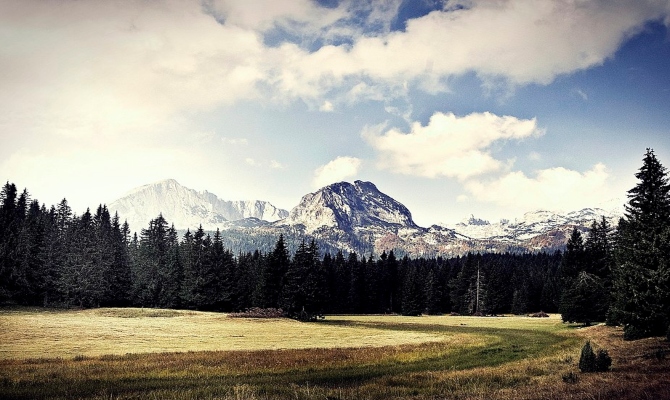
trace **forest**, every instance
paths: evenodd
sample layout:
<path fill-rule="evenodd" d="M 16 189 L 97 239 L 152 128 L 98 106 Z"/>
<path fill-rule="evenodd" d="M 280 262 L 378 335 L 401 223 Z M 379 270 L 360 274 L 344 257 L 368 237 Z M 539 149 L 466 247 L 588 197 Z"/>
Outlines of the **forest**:
<path fill-rule="evenodd" d="M 236 312 L 252 309 L 280 309 L 288 317 L 309 320 L 328 314 L 365 313 L 492 315 L 511 313 L 560 312 L 564 321 L 588 324 L 599 321 L 623 325 L 626 339 L 670 334 L 670 188 L 667 171 L 649 149 L 637 174 L 638 184 L 629 191 L 625 215 L 614 228 L 604 220 L 594 221 L 588 233 L 575 229 L 564 250 L 550 253 L 469 254 L 453 258 L 397 258 L 392 251 L 379 255 L 345 254 L 341 251 L 322 253 L 314 240 L 304 240 L 291 255 L 281 234 L 272 251 L 234 254 L 224 247 L 219 230 L 210 234 L 199 227 L 182 235 L 160 214 L 136 235 L 117 215 L 111 216 L 105 204 L 76 216 L 65 199 L 49 208 L 7 181 L 0 194 L 0 304 L 51 307 L 151 307 Z"/>

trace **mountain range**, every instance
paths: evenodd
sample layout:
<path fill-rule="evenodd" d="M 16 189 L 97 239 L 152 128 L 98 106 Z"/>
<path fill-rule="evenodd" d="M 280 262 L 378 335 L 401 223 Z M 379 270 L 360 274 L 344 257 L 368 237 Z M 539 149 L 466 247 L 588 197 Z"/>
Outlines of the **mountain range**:
<path fill-rule="evenodd" d="M 593 221 L 604 217 L 614 227 L 622 214 L 621 210 L 607 210 L 599 208 L 588 208 L 563 214 L 541 210 L 527 213 L 520 219 L 512 221 L 505 220 L 495 223 L 471 217 L 453 226 L 433 225 L 427 228 L 418 226 L 413 220 L 409 209 L 399 202 L 378 190 L 374 183 L 361 181 L 335 183 L 303 196 L 299 204 L 289 211 L 278 208 L 266 201 L 225 201 L 206 191 L 196 191 L 182 186 L 172 178 L 134 189 L 123 197 L 109 204 L 110 211 L 119 213 L 122 220 L 127 220 L 132 229 L 137 231 L 147 226 L 150 220 L 161 214 L 179 230 L 194 229 L 200 226 L 209 231 L 220 229 L 225 245 L 236 253 L 256 250 L 267 251 L 271 250 L 279 234 L 283 234 L 291 249 L 304 239 L 316 238 L 322 251 L 333 252 L 337 250 L 362 254 L 379 254 L 384 251 L 394 250 L 398 254 L 408 254 L 414 256 L 454 256 L 470 252 L 505 252 L 550 251 L 563 248 L 574 228 L 586 231 Z"/>
<path fill-rule="evenodd" d="M 122 219 L 126 219 L 131 228 L 138 231 L 142 228 L 147 226 L 150 220 L 155 218 L 160 214 L 177 228 L 185 229 L 189 228 L 193 229 L 201 225 L 206 230 L 214 230 L 226 226 L 226 222 L 235 221 L 251 218 L 272 222 L 288 217 L 288 211 L 276 207 L 266 201 L 255 200 L 247 201 L 228 201 L 219 199 L 216 195 L 206 191 L 198 191 L 184 187 L 172 178 L 133 189 L 124 196 L 108 205 L 110 211 L 119 213 Z"/>

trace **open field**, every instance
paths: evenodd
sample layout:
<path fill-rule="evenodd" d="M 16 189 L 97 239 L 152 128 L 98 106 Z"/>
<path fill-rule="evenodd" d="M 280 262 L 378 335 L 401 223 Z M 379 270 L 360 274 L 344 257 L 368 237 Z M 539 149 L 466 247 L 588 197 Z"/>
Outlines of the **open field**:
<path fill-rule="evenodd" d="M 457 317 L 331 316 L 319 323 L 301 323 L 284 319 L 265 320 L 233 319 L 221 314 L 166 310 L 108 309 L 77 311 L 55 311 L 20 309 L 0 311 L 0 398 L 64 398 L 121 399 L 131 398 L 220 399 L 377 399 L 400 398 L 432 399 L 453 398 L 483 399 L 596 398 L 670 398 L 670 362 L 665 355 L 670 345 L 658 338 L 623 343 L 620 330 L 603 326 L 581 329 L 562 324 L 557 316 L 546 319 L 519 317 Z M 597 346 L 609 349 L 614 362 L 612 372 L 582 375 L 577 368 L 580 347 L 588 337 Z"/>
<path fill-rule="evenodd" d="M 69 358 L 80 356 L 123 355 L 129 353 L 150 353 L 200 351 L 265 350 L 311 348 L 385 346 L 399 343 L 412 344 L 445 340 L 444 335 L 410 330 L 402 331 L 370 328 L 366 329 L 356 328 L 345 325 L 307 324 L 288 319 L 250 319 L 228 318 L 226 314 L 169 310 L 143 309 L 108 309 L 75 311 L 40 311 L 21 310 L 0 312 L 0 359 L 23 358 Z"/>

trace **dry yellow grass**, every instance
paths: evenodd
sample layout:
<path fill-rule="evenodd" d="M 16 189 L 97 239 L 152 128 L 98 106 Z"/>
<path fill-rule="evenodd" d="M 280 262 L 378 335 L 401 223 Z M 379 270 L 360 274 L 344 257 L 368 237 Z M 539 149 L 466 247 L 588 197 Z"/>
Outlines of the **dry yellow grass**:
<path fill-rule="evenodd" d="M 623 342 L 620 329 L 602 326 L 578 329 L 562 324 L 558 315 L 543 319 L 522 317 L 462 317 L 330 316 L 322 323 L 301 323 L 284 319 L 264 320 L 233 319 L 221 314 L 169 310 L 105 309 L 82 311 L 24 310 L 0 311 L 0 397 L 9 399 L 42 398 L 134 399 L 139 398 L 206 399 L 389 399 L 521 399 L 670 398 L 669 359 L 670 343 L 655 338 L 632 342 Z M 580 347 L 588 338 L 595 346 L 609 349 L 614 361 L 612 372 L 582 375 L 577 368 Z M 573 382 L 563 382 L 567 373 L 576 376 Z"/>
<path fill-rule="evenodd" d="M 144 309 L 95 309 L 97 310 L 68 311 L 0 310 L 0 359 L 37 358 L 113 355 L 132 353 L 151 353 L 201 351 L 262 350 L 383 346 L 399 344 L 413 344 L 446 340 L 445 335 L 411 331 L 398 331 L 361 327 L 302 323 L 286 319 L 251 319 L 229 318 L 224 314 L 216 313 Z"/>

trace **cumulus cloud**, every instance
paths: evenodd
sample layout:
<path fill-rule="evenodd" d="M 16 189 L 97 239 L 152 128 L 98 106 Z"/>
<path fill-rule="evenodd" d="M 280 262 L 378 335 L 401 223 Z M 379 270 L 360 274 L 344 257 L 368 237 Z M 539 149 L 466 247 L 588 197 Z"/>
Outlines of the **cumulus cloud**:
<path fill-rule="evenodd" d="M 378 153 L 380 167 L 402 174 L 433 178 L 441 176 L 456 178 L 462 180 L 475 176 L 502 170 L 506 166 L 505 162 L 494 158 L 491 152 L 491 146 L 498 141 L 518 140 L 543 134 L 543 130 L 538 127 L 535 119 L 520 119 L 510 116 L 498 116 L 491 113 L 473 113 L 462 117 L 438 112 L 431 117 L 428 124 L 424 126 L 417 122 L 412 123 L 410 133 L 404 133 L 394 129 L 385 130 L 385 126 L 367 127 L 361 135 Z"/>
<path fill-rule="evenodd" d="M 612 56 L 623 41 L 641 29 L 646 21 L 670 16 L 670 3 L 663 1 L 546 1 L 540 2 L 475 0 L 448 2 L 449 8 L 407 21 L 405 31 L 390 31 L 390 24 L 396 16 L 401 1 L 366 2 L 344 1 L 334 8 L 321 7 L 313 1 L 215 0 L 203 2 L 160 1 L 52 2 L 8 1 L 0 2 L 0 23 L 3 27 L 0 60 L 2 67 L 0 107 L 14 126 L 27 129 L 44 123 L 67 135 L 82 135 L 94 130 L 100 134 L 147 131 L 161 121 L 185 111 L 204 110 L 242 100 L 264 98 L 283 102 L 298 98 L 320 106 L 325 95 L 347 102 L 405 96 L 409 84 L 428 91 L 445 90 L 444 79 L 472 72 L 485 79 L 501 78 L 513 84 L 550 83 L 556 76 L 599 65 Z M 277 26 L 290 35 L 277 34 L 277 43 L 268 46 L 266 39 Z M 300 42 L 302 36 L 312 37 L 310 47 Z"/>
<path fill-rule="evenodd" d="M 494 82 L 522 85 L 531 83 L 548 84 L 558 76 L 600 65 L 615 53 L 621 43 L 642 29 L 646 21 L 660 19 L 670 14 L 670 3 L 658 1 L 621 1 L 617 2 L 553 1 L 534 2 L 518 1 L 469 0 L 450 2 L 448 10 L 432 12 L 422 17 L 407 21 L 406 30 L 376 35 L 353 36 L 351 45 L 326 45 L 314 52 L 288 43 L 278 49 L 283 61 L 276 84 L 279 90 L 301 97 L 310 97 L 341 87 L 355 88 L 362 81 L 372 88 L 358 93 L 362 95 L 379 93 L 379 87 L 387 88 L 410 82 L 429 92 L 445 90 L 444 79 L 474 72 L 488 85 Z"/>
<path fill-rule="evenodd" d="M 529 176 L 519 171 L 510 172 L 504 175 L 491 180 L 471 180 L 465 183 L 465 188 L 469 195 L 469 199 L 487 203 L 491 203 L 521 212 L 540 208 L 552 210 L 575 210 L 603 202 L 611 197 L 607 186 L 609 175 L 605 166 L 599 163 L 586 172 L 580 172 L 560 167 L 540 170 Z"/>
<path fill-rule="evenodd" d="M 358 172 L 362 164 L 360 159 L 353 157 L 343 157 L 341 156 L 316 169 L 312 183 L 313 188 L 320 188 L 327 185 L 344 180 L 349 177 L 355 176 Z"/>

